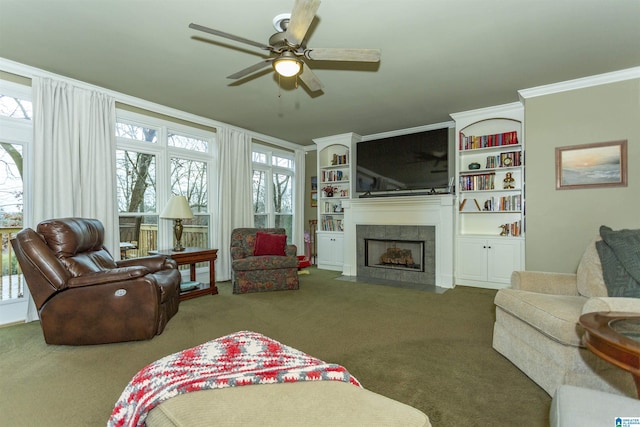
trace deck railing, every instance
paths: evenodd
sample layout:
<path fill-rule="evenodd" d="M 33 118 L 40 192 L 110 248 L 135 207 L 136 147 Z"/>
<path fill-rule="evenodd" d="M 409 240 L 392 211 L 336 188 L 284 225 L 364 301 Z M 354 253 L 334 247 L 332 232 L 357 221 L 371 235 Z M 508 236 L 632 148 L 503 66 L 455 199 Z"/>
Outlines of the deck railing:
<path fill-rule="evenodd" d="M 24 297 L 24 279 L 10 242 L 15 235 L 22 228 L 4 227 L 0 227 L 0 240 L 1 244 L 0 265 L 0 301 L 5 301 Z"/>
<path fill-rule="evenodd" d="M 127 258 L 134 258 L 148 255 L 150 251 L 166 248 L 157 248 L 157 225 L 153 224 L 146 224 L 142 223 L 140 230 L 138 248 L 126 251 Z M 185 225 L 184 228 L 181 241 L 182 245 L 186 247 L 209 247 L 208 230 L 208 226 Z M 178 269 L 189 269 L 189 265 L 181 265 Z M 200 263 L 196 266 L 208 266 L 208 263 Z"/>
<path fill-rule="evenodd" d="M 158 248 L 157 243 L 157 225 L 153 224 L 146 224 L 142 223 L 140 230 L 138 245 L 137 249 L 128 250 L 126 256 L 130 258 L 145 256 L 151 251 L 166 248 Z M 197 226 L 185 225 L 184 228 L 181 241 L 182 245 L 186 247 L 209 247 L 208 236 L 208 226 Z"/>

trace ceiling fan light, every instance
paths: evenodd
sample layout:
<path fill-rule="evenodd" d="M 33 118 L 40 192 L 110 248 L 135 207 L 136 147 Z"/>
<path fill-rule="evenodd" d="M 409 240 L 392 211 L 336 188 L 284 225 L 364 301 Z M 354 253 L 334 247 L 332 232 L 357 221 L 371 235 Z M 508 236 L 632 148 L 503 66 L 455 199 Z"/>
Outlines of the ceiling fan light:
<path fill-rule="evenodd" d="M 301 72 L 302 68 L 302 62 L 291 53 L 289 52 L 285 52 L 273 62 L 273 67 L 277 73 L 284 77 L 292 77 L 297 75 Z"/>

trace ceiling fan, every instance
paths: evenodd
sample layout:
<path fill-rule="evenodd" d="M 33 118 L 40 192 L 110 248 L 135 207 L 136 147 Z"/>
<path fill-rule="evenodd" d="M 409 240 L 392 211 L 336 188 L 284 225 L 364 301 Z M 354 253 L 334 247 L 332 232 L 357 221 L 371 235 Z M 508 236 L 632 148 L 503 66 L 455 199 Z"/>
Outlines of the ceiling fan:
<path fill-rule="evenodd" d="M 321 90 L 324 86 L 310 68 L 307 61 L 336 61 L 359 62 L 380 62 L 380 49 L 322 48 L 307 48 L 305 42 L 305 36 L 313 20 L 320 5 L 320 0 L 295 0 L 291 14 L 278 15 L 274 20 L 274 25 L 278 31 L 270 37 L 268 45 L 196 24 L 190 23 L 189 28 L 254 46 L 269 52 L 270 57 L 256 64 L 228 76 L 229 79 L 241 79 L 271 64 L 280 77 L 298 77 L 309 90 L 313 92 Z"/>

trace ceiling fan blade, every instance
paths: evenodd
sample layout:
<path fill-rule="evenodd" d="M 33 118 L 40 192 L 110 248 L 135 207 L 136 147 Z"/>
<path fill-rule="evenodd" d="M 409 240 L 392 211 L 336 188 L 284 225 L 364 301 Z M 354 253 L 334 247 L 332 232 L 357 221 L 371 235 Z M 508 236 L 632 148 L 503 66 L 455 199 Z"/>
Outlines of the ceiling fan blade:
<path fill-rule="evenodd" d="M 274 58 L 268 58 L 258 63 L 246 68 L 231 75 L 227 76 L 228 79 L 239 79 L 259 70 L 269 65 L 273 62 Z"/>
<path fill-rule="evenodd" d="M 306 63 L 303 67 L 303 72 L 299 76 L 299 78 L 306 87 L 312 92 L 320 91 L 324 87 L 323 85 L 316 75 L 310 68 Z"/>
<path fill-rule="evenodd" d="M 290 20 L 286 31 L 285 38 L 290 45 L 297 46 L 302 45 L 305 36 L 313 20 L 320 5 L 320 0 L 296 0 L 293 7 Z"/>
<path fill-rule="evenodd" d="M 339 61 L 364 62 L 380 62 L 381 51 L 378 49 L 360 49 L 338 48 L 311 48 L 306 50 L 304 55 L 307 59 L 314 60 Z"/>
<path fill-rule="evenodd" d="M 272 47 L 261 43 L 257 42 L 238 36 L 233 35 L 222 31 L 217 30 L 202 26 L 197 24 L 193 23 L 189 24 L 189 28 L 205 32 L 211 34 L 229 39 L 236 41 L 254 46 L 264 50 L 272 50 Z"/>

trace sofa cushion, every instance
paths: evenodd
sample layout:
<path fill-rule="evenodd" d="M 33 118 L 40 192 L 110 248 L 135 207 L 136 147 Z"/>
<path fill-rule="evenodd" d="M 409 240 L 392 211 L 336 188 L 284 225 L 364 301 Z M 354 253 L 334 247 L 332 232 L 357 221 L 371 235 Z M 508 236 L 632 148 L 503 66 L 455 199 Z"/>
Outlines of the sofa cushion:
<path fill-rule="evenodd" d="M 563 344 L 577 347 L 582 346 L 581 340 L 582 332 L 577 322 L 587 298 L 580 296 L 554 295 L 537 293 L 512 289 L 500 289 L 496 295 L 495 304 L 507 312 L 520 319 L 542 333 Z"/>
<path fill-rule="evenodd" d="M 270 255 L 285 256 L 286 242 L 287 235 L 281 234 L 274 234 L 261 232 L 257 232 L 255 246 L 253 256 Z"/>
<path fill-rule="evenodd" d="M 292 383 L 252 385 L 194 392 L 185 394 L 169 399 L 150 411 L 146 421 L 148 427 L 187 426 L 191 427 L 208 426 L 230 426 L 251 425 L 272 426 L 403 426 L 431 426 L 428 417 L 420 410 L 370 391 L 337 381 L 313 381 Z"/>
<path fill-rule="evenodd" d="M 233 260 L 232 265 L 233 270 L 237 271 L 254 270 L 271 270 L 275 269 L 298 268 L 298 261 L 296 256 L 278 256 L 268 255 L 266 256 L 250 256 L 245 258 Z"/>
<path fill-rule="evenodd" d="M 596 242 L 600 240 L 599 236 L 591 242 L 587 247 L 578 266 L 577 273 L 577 287 L 579 294 L 588 297 L 605 297 L 609 295 L 604 281 L 601 262 L 596 246 Z"/>

